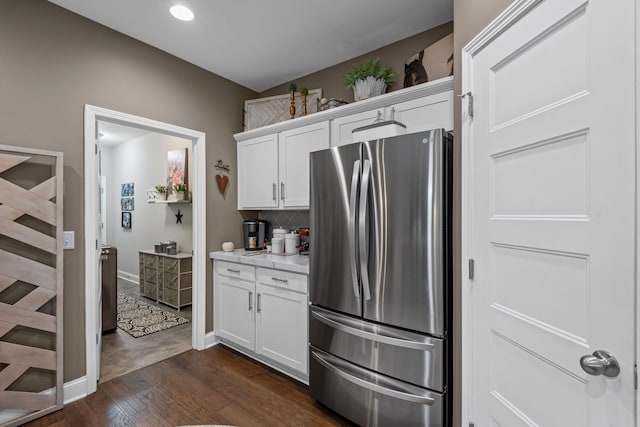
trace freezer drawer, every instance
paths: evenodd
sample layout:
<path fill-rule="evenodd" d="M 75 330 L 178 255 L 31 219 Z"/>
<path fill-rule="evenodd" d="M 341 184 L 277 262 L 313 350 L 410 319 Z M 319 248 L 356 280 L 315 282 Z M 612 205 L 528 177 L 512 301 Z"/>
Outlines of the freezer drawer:
<path fill-rule="evenodd" d="M 312 348 L 310 355 L 310 393 L 315 399 L 359 425 L 366 426 L 443 426 L 447 420 L 443 420 L 444 408 L 444 394 L 432 392 L 409 384 L 404 383 L 356 366 L 336 357 Z"/>
<path fill-rule="evenodd" d="M 311 345 L 361 366 L 410 383 L 442 392 L 445 390 L 444 340 L 376 324 L 343 315 L 316 307 L 311 305 L 309 312 L 309 337 Z"/>

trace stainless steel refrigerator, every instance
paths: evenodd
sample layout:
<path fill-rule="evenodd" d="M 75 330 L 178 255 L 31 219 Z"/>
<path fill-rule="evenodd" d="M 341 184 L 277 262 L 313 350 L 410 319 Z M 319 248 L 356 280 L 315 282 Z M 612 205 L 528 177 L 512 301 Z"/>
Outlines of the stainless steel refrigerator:
<path fill-rule="evenodd" d="M 315 399 L 357 424 L 364 425 L 442 426 L 451 424 L 451 395 L 452 243 L 451 234 L 452 212 L 452 138 L 441 129 L 337 147 L 311 153 L 310 271 L 309 350 L 310 392 Z"/>

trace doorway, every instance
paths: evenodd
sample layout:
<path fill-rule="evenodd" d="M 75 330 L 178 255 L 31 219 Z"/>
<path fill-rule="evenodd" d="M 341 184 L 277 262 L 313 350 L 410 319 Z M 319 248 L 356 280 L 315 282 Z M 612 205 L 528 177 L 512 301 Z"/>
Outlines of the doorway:
<path fill-rule="evenodd" d="M 206 253 L 205 249 L 206 231 L 205 205 L 206 207 L 205 133 L 137 116 L 85 104 L 84 125 L 85 157 L 84 161 L 85 189 L 84 193 L 85 203 L 85 297 L 86 363 L 87 395 L 96 391 L 99 368 L 99 354 L 101 315 L 98 311 L 100 296 L 100 274 L 99 261 L 101 233 L 100 228 L 100 196 L 99 191 L 100 177 L 97 140 L 98 134 L 98 122 L 113 123 L 152 132 L 186 139 L 192 142 L 192 180 L 191 184 L 193 221 L 192 236 L 193 257 L 192 276 L 192 328 L 191 347 L 198 350 L 205 348 L 206 268 Z"/>
<path fill-rule="evenodd" d="M 98 133 L 101 186 L 100 230 L 102 235 L 100 243 L 103 249 L 102 272 L 102 330 L 100 355 L 99 384 L 191 349 L 192 286 L 191 273 L 193 222 L 191 198 L 180 200 L 161 200 L 155 186 L 167 184 L 170 164 L 177 167 L 172 169 L 174 181 L 185 183 L 189 190 L 193 180 L 191 168 L 193 147 L 192 140 L 98 120 Z M 168 241 L 176 242 L 176 255 L 170 255 L 156 248 L 156 244 Z M 183 270 L 179 276 L 164 270 L 172 268 L 177 261 L 182 263 Z M 185 161 L 176 163 L 168 161 L 176 155 L 182 155 Z M 124 215 L 128 218 L 127 224 L 121 223 Z M 155 266 L 149 267 L 146 261 L 152 261 Z"/>

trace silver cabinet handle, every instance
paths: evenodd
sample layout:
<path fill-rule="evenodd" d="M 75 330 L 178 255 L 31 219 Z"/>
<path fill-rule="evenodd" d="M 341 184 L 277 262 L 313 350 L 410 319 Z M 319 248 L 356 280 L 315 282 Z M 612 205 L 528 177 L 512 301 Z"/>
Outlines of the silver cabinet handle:
<path fill-rule="evenodd" d="M 240 270 L 231 269 L 227 268 L 226 270 L 231 273 L 241 274 L 239 273 L 241 273 Z"/>
<path fill-rule="evenodd" d="M 350 365 L 336 357 L 325 353 L 321 354 L 315 351 L 311 351 L 311 355 L 314 360 L 330 372 L 346 381 L 357 385 L 365 389 L 401 400 L 422 404 L 431 405 L 435 402 L 433 398 L 429 397 L 428 392 L 418 387 L 395 380 L 391 378 L 386 378 L 381 375 L 366 370 L 355 365 Z"/>
<path fill-rule="evenodd" d="M 252 308 L 253 292 L 249 292 L 248 297 L 248 310 L 251 311 L 253 307 Z"/>
<path fill-rule="evenodd" d="M 580 364 L 583 370 L 587 373 L 594 376 L 603 375 L 607 377 L 614 378 L 618 376 L 620 372 L 620 366 L 616 359 L 609 352 L 602 350 L 597 350 L 591 355 L 586 355 L 581 357 Z"/>
<path fill-rule="evenodd" d="M 286 200 L 285 199 L 285 187 L 284 182 L 281 182 L 281 192 L 280 196 L 282 201 Z"/>
<path fill-rule="evenodd" d="M 274 281 L 284 283 L 288 283 L 288 280 L 286 279 L 282 279 L 275 277 L 270 278 Z"/>
<path fill-rule="evenodd" d="M 277 186 L 275 182 L 272 185 L 273 198 L 274 202 L 277 201 Z"/>
<path fill-rule="evenodd" d="M 356 207 L 357 197 L 358 179 L 360 171 L 360 160 L 354 161 L 351 185 L 349 205 L 348 239 L 350 252 L 350 260 L 352 276 L 352 282 L 354 294 L 356 299 L 360 299 L 360 294 L 358 285 L 358 281 L 356 260 L 357 256 L 355 223 L 356 219 Z"/>
<path fill-rule="evenodd" d="M 363 295 L 366 302 L 371 299 L 368 271 L 368 251 L 367 249 L 368 237 L 366 233 L 366 221 L 369 186 L 371 171 L 371 165 L 369 160 L 364 160 L 362 180 L 360 191 L 358 226 L 360 269 L 360 274 L 362 282 Z"/>
<path fill-rule="evenodd" d="M 257 311 L 258 313 L 261 312 L 261 294 L 259 293 L 257 293 Z"/>

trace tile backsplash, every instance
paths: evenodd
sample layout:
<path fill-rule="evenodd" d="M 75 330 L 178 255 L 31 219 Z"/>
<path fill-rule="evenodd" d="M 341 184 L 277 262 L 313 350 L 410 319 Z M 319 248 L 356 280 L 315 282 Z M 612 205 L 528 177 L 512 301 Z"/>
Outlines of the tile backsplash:
<path fill-rule="evenodd" d="M 292 210 L 290 211 L 260 211 L 258 218 L 268 222 L 267 234 L 270 238 L 273 228 L 283 227 L 286 228 L 305 228 L 309 227 L 309 210 Z"/>

